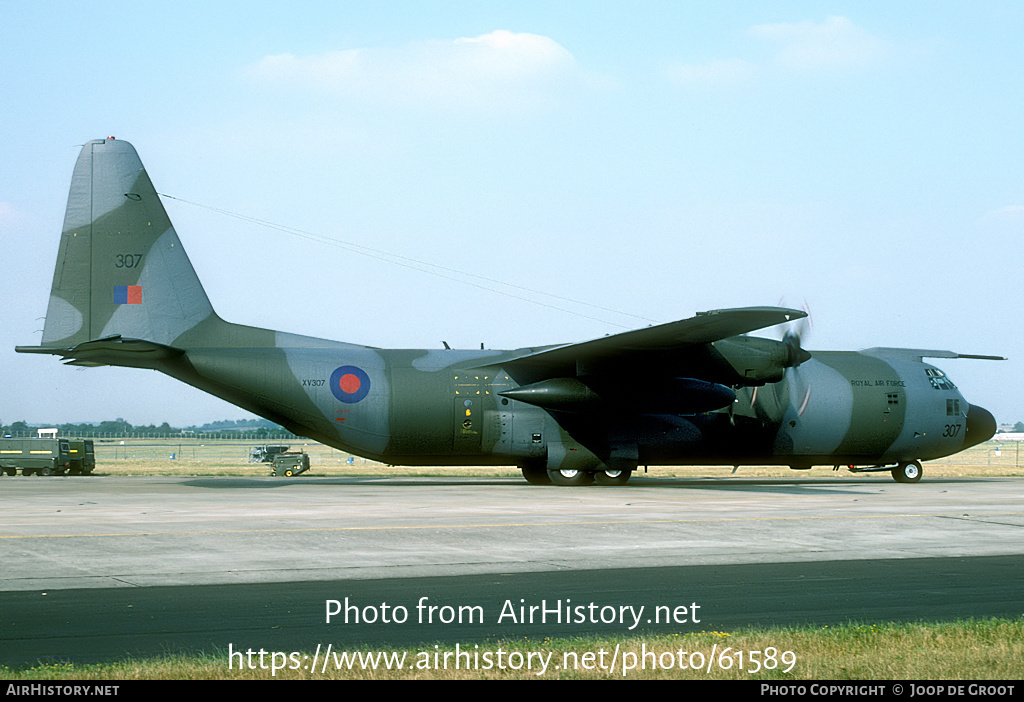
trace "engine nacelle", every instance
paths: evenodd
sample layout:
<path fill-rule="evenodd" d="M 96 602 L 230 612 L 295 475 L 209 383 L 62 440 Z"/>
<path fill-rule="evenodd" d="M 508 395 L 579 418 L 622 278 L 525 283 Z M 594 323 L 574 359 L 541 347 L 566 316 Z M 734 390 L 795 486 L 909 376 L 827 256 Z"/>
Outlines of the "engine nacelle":
<path fill-rule="evenodd" d="M 738 336 L 716 341 L 710 345 L 734 374 L 732 378 L 716 378 L 731 385 L 751 386 L 777 382 L 783 379 L 786 369 L 797 366 L 811 358 L 811 354 L 799 347 L 775 340 L 757 337 Z"/>
<path fill-rule="evenodd" d="M 736 394 L 732 389 L 723 385 L 702 380 L 689 378 L 633 378 L 623 382 L 596 381 L 592 379 L 585 381 L 578 378 L 554 378 L 502 392 L 501 396 L 531 404 L 547 410 L 568 412 L 615 411 L 639 414 L 694 414 L 719 409 L 735 402 Z"/>

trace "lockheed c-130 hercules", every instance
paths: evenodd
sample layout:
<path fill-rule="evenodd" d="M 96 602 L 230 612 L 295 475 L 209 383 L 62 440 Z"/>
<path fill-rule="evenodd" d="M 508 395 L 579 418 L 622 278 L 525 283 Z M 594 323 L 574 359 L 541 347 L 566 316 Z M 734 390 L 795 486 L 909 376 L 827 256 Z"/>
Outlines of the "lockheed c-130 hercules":
<path fill-rule="evenodd" d="M 152 368 L 286 427 L 290 431 L 353 454 L 394 465 L 517 465 L 530 483 L 623 485 L 640 465 L 724 465 L 847 466 L 855 472 L 888 470 L 899 483 L 921 479 L 921 461 L 947 456 L 991 438 L 996 421 L 986 409 L 969 404 L 941 370 L 924 362 L 924 358 L 997 358 L 928 350 L 876 348 L 855 352 L 805 351 L 792 331 L 781 340 L 748 336 L 751 331 L 803 319 L 805 311 L 773 307 L 713 310 L 691 318 L 577 343 L 511 350 L 387 350 L 223 322 L 214 311 L 134 147 L 112 137 L 85 144 L 75 165 L 41 346 L 17 347 L 18 352 L 55 354 L 71 365 Z"/>

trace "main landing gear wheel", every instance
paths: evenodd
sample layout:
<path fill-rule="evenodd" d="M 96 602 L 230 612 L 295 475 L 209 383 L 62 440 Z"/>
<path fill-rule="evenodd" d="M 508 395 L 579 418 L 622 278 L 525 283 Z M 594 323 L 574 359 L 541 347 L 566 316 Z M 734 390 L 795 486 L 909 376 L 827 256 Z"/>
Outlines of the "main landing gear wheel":
<path fill-rule="evenodd" d="M 548 468 L 547 473 L 552 484 L 563 486 L 580 486 L 587 485 L 593 482 L 594 478 L 593 474 L 583 470 L 567 469 L 563 469 L 557 470 Z"/>
<path fill-rule="evenodd" d="M 525 464 L 520 467 L 524 478 L 532 485 L 550 485 L 551 481 L 546 466 L 542 464 Z"/>
<path fill-rule="evenodd" d="M 597 485 L 608 486 L 621 486 L 626 484 L 631 476 L 631 470 L 627 469 L 620 469 L 618 470 L 599 470 L 594 473 L 594 481 Z"/>
<path fill-rule="evenodd" d="M 910 462 L 901 462 L 897 467 L 892 469 L 891 473 L 895 481 L 901 483 L 915 483 L 920 481 L 923 474 L 923 470 L 919 461 L 912 461 Z"/>

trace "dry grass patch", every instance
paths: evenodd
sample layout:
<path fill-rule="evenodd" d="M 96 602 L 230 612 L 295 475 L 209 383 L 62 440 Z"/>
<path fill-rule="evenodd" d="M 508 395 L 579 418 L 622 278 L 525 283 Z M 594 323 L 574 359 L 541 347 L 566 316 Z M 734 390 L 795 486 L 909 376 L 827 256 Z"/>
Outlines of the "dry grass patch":
<path fill-rule="evenodd" d="M 255 442 L 227 439 L 213 440 L 129 439 L 125 440 L 98 440 L 96 444 L 97 475 L 204 476 L 269 476 L 270 464 L 248 463 L 248 455 Z M 514 466 L 432 467 L 390 466 L 358 457 L 306 439 L 272 442 L 291 446 L 291 450 L 310 454 L 310 476 L 331 477 L 484 477 L 520 478 L 522 473 Z M 925 480 L 931 477 L 1024 477 L 1024 461 L 1016 443 L 991 441 L 956 455 L 924 464 Z M 795 471 L 783 466 L 744 466 L 734 469 L 730 466 L 652 467 L 646 475 L 641 469 L 636 475 L 657 478 L 718 478 L 865 479 L 892 480 L 888 472 L 852 474 L 844 468 L 837 472 L 822 466 L 806 471 Z"/>

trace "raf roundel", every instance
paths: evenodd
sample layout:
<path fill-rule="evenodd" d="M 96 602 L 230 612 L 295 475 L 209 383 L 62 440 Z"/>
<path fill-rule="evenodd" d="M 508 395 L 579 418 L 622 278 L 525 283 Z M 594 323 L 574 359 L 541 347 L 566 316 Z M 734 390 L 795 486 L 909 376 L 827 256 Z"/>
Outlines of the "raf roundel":
<path fill-rule="evenodd" d="M 370 380 L 368 375 L 360 368 L 353 366 L 343 366 L 336 369 L 332 374 L 330 380 L 331 391 L 339 401 L 350 404 L 358 402 L 366 397 L 370 389 Z"/>

